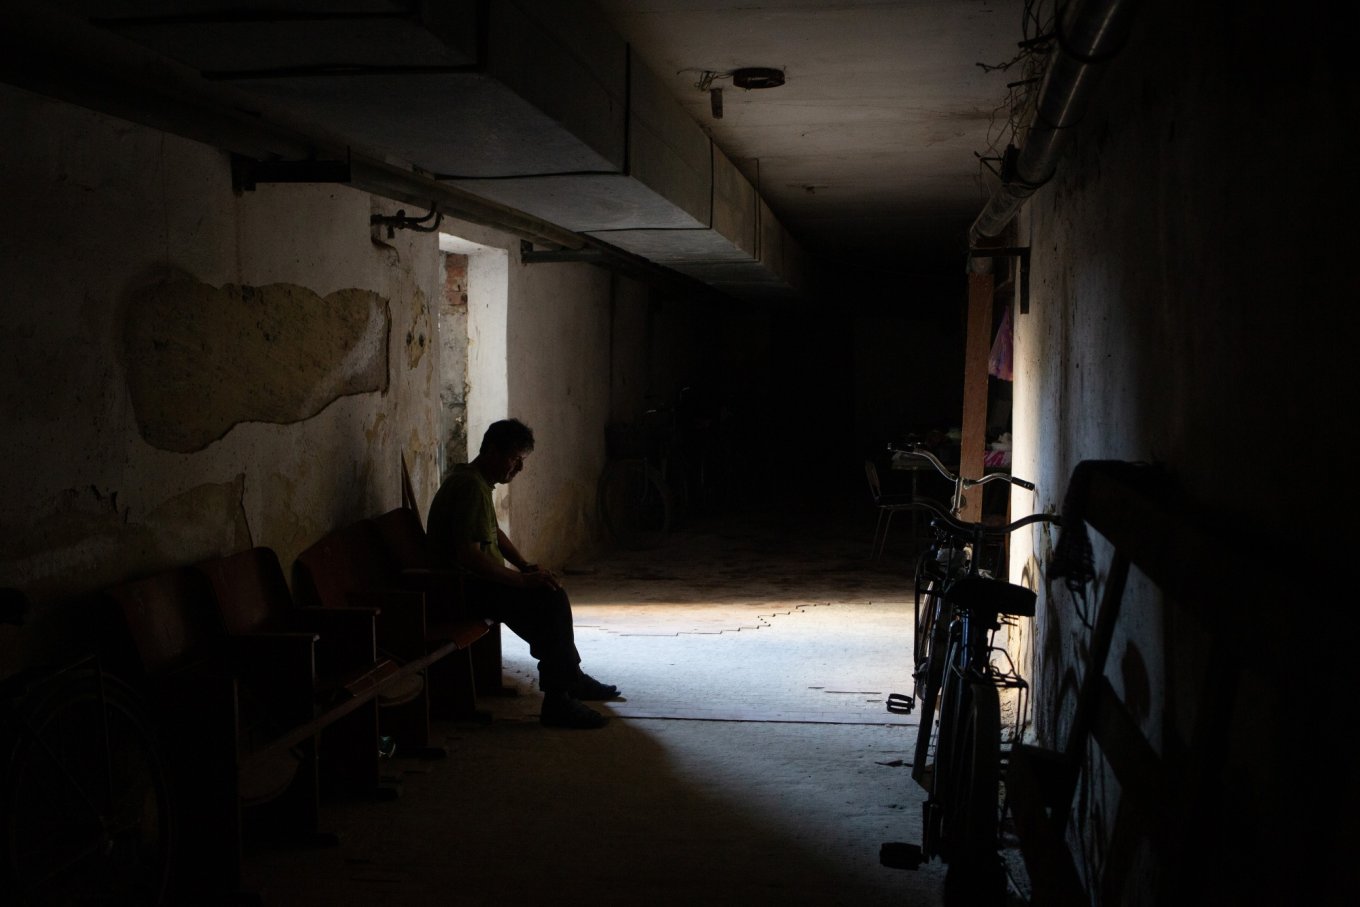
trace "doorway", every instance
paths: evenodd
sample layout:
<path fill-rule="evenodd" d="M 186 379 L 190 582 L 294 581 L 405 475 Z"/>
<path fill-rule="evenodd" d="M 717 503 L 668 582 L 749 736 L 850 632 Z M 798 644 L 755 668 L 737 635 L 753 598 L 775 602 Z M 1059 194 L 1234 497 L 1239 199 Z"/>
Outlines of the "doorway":
<path fill-rule="evenodd" d="M 440 365 L 439 397 L 441 444 L 439 470 L 441 482 L 454 465 L 469 462 L 475 455 L 482 435 L 488 425 L 508 411 L 507 343 L 508 279 L 508 251 L 440 233 L 440 247 L 444 260 L 445 287 L 439 310 Z"/>

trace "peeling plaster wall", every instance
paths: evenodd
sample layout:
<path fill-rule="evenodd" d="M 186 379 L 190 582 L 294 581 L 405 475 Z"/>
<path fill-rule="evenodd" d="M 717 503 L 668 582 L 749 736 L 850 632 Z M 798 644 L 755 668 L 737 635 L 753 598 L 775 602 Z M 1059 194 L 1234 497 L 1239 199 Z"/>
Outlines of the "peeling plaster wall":
<path fill-rule="evenodd" d="M 508 387 L 511 412 L 534 428 L 537 450 L 510 489 L 516 543 L 526 555 L 544 564 L 563 565 L 595 536 L 594 516 L 597 482 L 604 463 L 604 430 L 609 408 L 610 298 L 611 277 L 608 271 L 586 264 L 511 264 L 510 279 L 512 291 L 508 316 Z"/>
<path fill-rule="evenodd" d="M 1059 509 L 1072 467 L 1088 457 L 1162 462 L 1224 532 L 1269 563 L 1273 544 L 1297 552 L 1292 526 L 1337 526 L 1355 493 L 1310 479 L 1339 465 L 1354 436 L 1355 384 L 1343 346 L 1356 336 L 1357 271 L 1342 253 L 1357 236 L 1349 189 L 1337 168 L 1350 151 L 1336 113 L 1357 110 L 1357 78 L 1341 45 L 1345 29 L 1316 29 L 1316 20 L 1267 13 L 1264 4 L 1237 5 L 1231 10 L 1161 1 L 1142 5 L 1133 38 L 1099 83 L 1096 106 L 1082 125 L 1056 177 L 1020 213 L 1021 241 L 1032 246 L 1031 312 L 1016 317 L 1015 472 L 1038 481 L 1038 497 L 1018 492 L 1012 510 Z M 1134 576 L 1107 672 L 1159 748 L 1171 727 L 1182 733 L 1197 704 L 1183 694 L 1206 649 L 1147 583 Z M 1057 585 L 1041 601 L 1029 667 L 1035 685 L 1037 734 L 1049 744 L 1062 740 L 1073 703 L 1075 671 L 1087 636 Z M 1267 731 L 1222 769 L 1226 778 L 1245 789 L 1240 807 L 1269 822 L 1289 814 L 1290 765 L 1281 762 Z M 1097 873 L 1109 857 L 1108 784 L 1083 791 L 1081 835 Z M 1035 583 L 1050 559 L 1053 535 L 1037 532 L 1013 547 L 1013 574 Z M 1274 891 L 1273 880 L 1243 866 L 1244 904 L 1292 901 L 1290 882 Z M 1245 658 L 1281 659 L 1278 671 L 1307 670 L 1265 641 Z M 1253 716 L 1287 713 L 1293 705 L 1268 694 L 1249 703 Z M 1254 853 L 1245 824 L 1231 836 L 1240 855 Z M 1270 613 L 1269 603 L 1236 602 L 1243 616 Z M 1108 552 L 1097 548 L 1097 564 L 1108 564 Z"/>
<path fill-rule="evenodd" d="M 125 320 L 124 364 L 142 438 L 159 449 L 193 453 L 224 436 L 235 425 L 250 421 L 288 423 L 309 419 L 341 395 L 386 391 L 388 384 L 387 340 L 390 326 L 387 301 L 374 292 L 350 288 L 321 297 L 302 286 L 285 285 L 213 287 L 184 276 L 162 278 L 130 291 Z M 406 334 L 406 368 L 416 369 L 427 345 L 429 320 L 422 315 Z"/>
<path fill-rule="evenodd" d="M 0 237 L 0 346 L 3 477 L 0 481 L 0 584 L 19 586 L 42 606 L 110 582 L 256 544 L 274 547 L 287 568 L 296 554 L 331 527 L 399 505 L 402 457 L 418 490 L 434 493 L 439 433 L 436 333 L 431 303 L 442 293 L 437 244 L 426 235 L 399 233 L 391 241 L 370 231 L 369 215 L 395 207 L 342 186 L 262 185 L 255 192 L 232 194 L 228 155 L 210 148 L 0 85 L 0 122 L 8 139 L 0 151 L 0 186 L 12 224 Z"/>

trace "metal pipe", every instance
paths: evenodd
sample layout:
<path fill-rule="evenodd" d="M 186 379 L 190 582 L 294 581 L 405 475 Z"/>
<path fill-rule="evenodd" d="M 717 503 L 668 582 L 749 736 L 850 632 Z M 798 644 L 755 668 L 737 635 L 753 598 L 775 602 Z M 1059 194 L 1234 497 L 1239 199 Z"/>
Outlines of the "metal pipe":
<path fill-rule="evenodd" d="M 285 114 L 265 111 L 259 98 L 244 94 L 232 87 L 203 79 L 197 72 L 89 24 L 86 20 L 49 7 L 10 7 L 0 14 L 0 81 L 258 160 L 349 160 L 351 171 L 350 186 L 403 203 L 424 206 L 435 203 L 444 214 L 505 231 L 544 244 L 579 250 L 588 244 L 580 235 L 520 211 L 480 197 L 379 157 L 351 150 L 343 139 L 293 127 Z"/>
<path fill-rule="evenodd" d="M 999 237 L 1022 203 L 1053 176 L 1070 130 L 1080 122 L 1093 87 L 1102 71 L 1102 64 L 1119 51 L 1127 37 L 1137 0 L 1068 0 L 1057 16 L 1056 46 L 1039 91 L 1035 114 L 1024 146 L 1017 157 L 1013 172 L 1005 177 L 969 230 L 970 247 L 979 246 L 985 238 Z"/>

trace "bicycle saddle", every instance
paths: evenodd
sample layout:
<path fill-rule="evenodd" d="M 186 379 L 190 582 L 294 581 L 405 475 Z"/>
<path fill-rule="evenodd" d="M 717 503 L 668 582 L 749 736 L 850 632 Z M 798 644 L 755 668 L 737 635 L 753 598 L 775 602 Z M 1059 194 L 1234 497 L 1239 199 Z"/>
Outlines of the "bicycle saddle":
<path fill-rule="evenodd" d="M 958 580 L 946 592 L 946 601 L 955 608 L 964 608 L 978 612 L 989 611 L 1018 616 L 1034 616 L 1037 597 L 1034 592 L 1024 587 L 1001 580 L 977 576 L 970 576 Z"/>

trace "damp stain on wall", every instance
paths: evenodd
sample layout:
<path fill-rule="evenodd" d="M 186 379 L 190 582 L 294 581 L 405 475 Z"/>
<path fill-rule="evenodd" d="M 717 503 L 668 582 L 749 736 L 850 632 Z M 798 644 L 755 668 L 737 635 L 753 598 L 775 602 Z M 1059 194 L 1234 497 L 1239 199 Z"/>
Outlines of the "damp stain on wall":
<path fill-rule="evenodd" d="M 379 412 L 373 418 L 371 424 L 364 429 L 365 439 L 367 444 L 372 447 L 382 442 L 386 438 L 387 430 L 386 424 L 387 418 L 385 413 Z"/>
<path fill-rule="evenodd" d="M 212 286 L 190 278 L 178 277 L 146 285 L 129 294 L 124 333 L 127 379 L 141 435 L 152 446 L 176 452 L 196 452 L 222 437 L 236 424 L 253 421 L 285 424 L 310 419 L 338 397 L 388 389 L 389 302 L 372 291 L 350 288 L 321 296 L 304 287 L 290 284 Z"/>
<path fill-rule="evenodd" d="M 418 299 L 415 314 L 405 336 L 406 362 L 408 370 L 415 370 L 424 356 L 427 349 L 435 339 L 428 310 L 424 303 L 423 294 L 419 294 L 423 297 Z"/>

